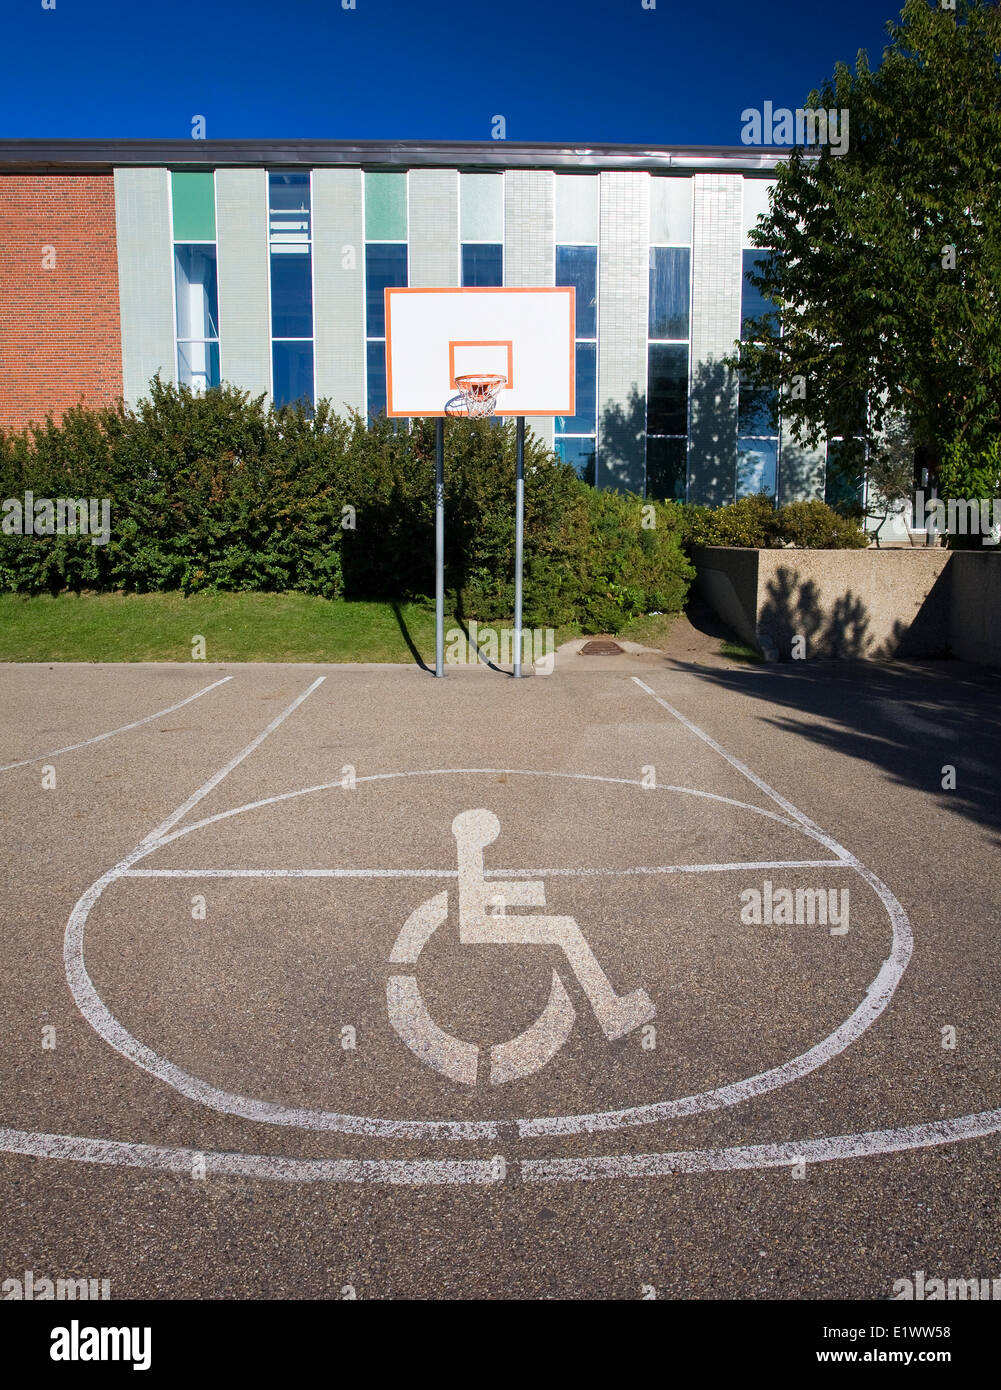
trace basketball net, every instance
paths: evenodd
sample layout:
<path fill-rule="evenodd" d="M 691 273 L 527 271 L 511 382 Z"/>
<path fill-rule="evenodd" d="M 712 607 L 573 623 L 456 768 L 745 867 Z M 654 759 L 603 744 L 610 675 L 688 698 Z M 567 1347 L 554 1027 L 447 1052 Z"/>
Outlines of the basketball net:
<path fill-rule="evenodd" d="M 494 374 L 469 374 L 456 377 L 455 383 L 460 393 L 445 404 L 445 415 L 452 417 L 464 415 L 473 418 L 490 417 L 495 413 L 498 393 L 507 385 L 507 379 L 504 375 Z"/>

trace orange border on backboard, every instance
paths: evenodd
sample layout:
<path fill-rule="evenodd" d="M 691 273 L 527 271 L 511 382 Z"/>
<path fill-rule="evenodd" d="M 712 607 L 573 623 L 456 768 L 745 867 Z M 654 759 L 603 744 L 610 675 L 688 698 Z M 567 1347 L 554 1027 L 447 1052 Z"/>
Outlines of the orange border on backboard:
<path fill-rule="evenodd" d="M 534 410 L 519 412 L 526 417 L 572 417 L 576 412 L 575 353 L 575 288 L 571 286 L 435 287 L 394 287 L 384 287 L 385 327 L 386 331 L 385 350 L 387 385 L 387 407 L 386 414 L 388 418 L 448 418 L 444 410 L 423 413 L 420 417 L 414 417 L 408 412 L 388 410 L 388 404 L 392 397 L 391 336 L 391 294 L 493 293 L 500 294 L 530 291 L 534 293 L 555 293 L 568 295 L 571 321 L 569 375 L 571 385 L 569 409 Z M 498 410 L 497 415 L 508 415 L 508 411 Z"/>
<path fill-rule="evenodd" d="M 505 389 L 511 389 L 513 385 L 513 340 L 449 340 L 449 369 L 450 387 L 458 389 L 455 367 L 455 349 L 469 347 L 505 347 L 507 351 L 507 365 Z"/>

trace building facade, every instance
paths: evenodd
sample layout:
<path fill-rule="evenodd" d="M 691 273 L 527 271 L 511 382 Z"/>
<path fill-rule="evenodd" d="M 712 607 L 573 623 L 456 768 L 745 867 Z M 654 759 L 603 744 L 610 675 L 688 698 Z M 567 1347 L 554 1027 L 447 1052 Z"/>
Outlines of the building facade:
<path fill-rule="evenodd" d="M 335 409 L 376 413 L 385 405 L 385 286 L 576 286 L 576 415 L 530 426 L 595 484 L 716 505 L 764 488 L 783 501 L 825 495 L 829 447 L 805 451 L 773 423 L 760 394 L 744 391 L 722 362 L 760 305 L 745 275 L 756 255 L 748 236 L 766 202 L 781 150 L 609 146 L 578 149 L 552 145 L 302 142 L 0 142 L 0 428 L 18 428 L 75 404 L 141 400 L 154 374 L 201 389 L 223 381 L 280 403 L 328 398 Z"/>

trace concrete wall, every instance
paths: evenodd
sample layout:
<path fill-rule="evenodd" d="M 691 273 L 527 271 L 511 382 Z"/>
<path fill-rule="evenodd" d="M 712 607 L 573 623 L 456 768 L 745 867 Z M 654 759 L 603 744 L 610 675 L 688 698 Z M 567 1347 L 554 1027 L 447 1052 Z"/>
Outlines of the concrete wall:
<path fill-rule="evenodd" d="M 598 438 L 597 485 L 642 493 L 645 487 L 645 440 L 646 418 L 649 266 L 649 174 L 628 172 L 601 172 L 600 177 L 598 276 Z"/>
<path fill-rule="evenodd" d="M 173 249 L 171 238 L 170 195 L 170 174 L 165 168 L 131 168 L 114 170 L 124 398 L 130 405 L 148 394 L 149 381 L 158 371 L 165 381 L 175 382 L 177 377 L 174 320 Z"/>
<path fill-rule="evenodd" d="M 795 637 L 805 638 L 804 657 L 954 657 L 986 665 L 1001 666 L 1001 554 L 925 548 L 910 550 L 762 550 L 710 547 L 695 552 L 699 592 L 742 639 L 758 646 L 771 659 L 791 659 Z"/>
<path fill-rule="evenodd" d="M 365 407 L 365 269 L 362 171 L 354 169 L 315 169 L 312 178 L 314 352 L 317 397 L 329 397 L 335 410 L 342 415 L 347 407 L 363 411 Z"/>
<path fill-rule="evenodd" d="M 554 285 L 554 173 L 542 170 L 511 170 L 504 175 L 504 278 L 506 286 L 547 287 Z M 554 425 L 552 418 L 535 417 L 527 421 L 527 427 L 549 448 L 553 447 Z"/>
<path fill-rule="evenodd" d="M 737 386 L 735 374 L 721 366 L 721 359 L 732 352 L 741 328 L 743 179 L 739 176 L 723 174 L 699 174 L 695 175 L 692 268 L 691 372 L 689 468 L 689 500 L 714 506 L 733 500 L 736 474 Z"/>
<path fill-rule="evenodd" d="M 950 648 L 953 655 L 964 660 L 1001 668 L 1001 553 L 985 551 L 952 551 L 950 564 L 951 580 L 950 609 Z"/>
<path fill-rule="evenodd" d="M 220 169 L 216 171 L 217 238 L 220 352 L 221 380 L 235 384 L 254 395 L 271 391 L 271 329 L 269 295 L 268 187 L 265 169 Z"/>

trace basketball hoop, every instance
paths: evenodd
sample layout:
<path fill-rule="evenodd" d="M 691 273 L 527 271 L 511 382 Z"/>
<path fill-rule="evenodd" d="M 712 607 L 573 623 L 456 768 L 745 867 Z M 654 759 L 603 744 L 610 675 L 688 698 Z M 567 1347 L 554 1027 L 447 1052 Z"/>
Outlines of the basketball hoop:
<path fill-rule="evenodd" d="M 507 379 L 503 374 L 483 374 L 466 374 L 455 378 L 455 383 L 460 393 L 445 404 L 445 414 L 452 417 L 464 414 L 472 418 L 491 417 L 495 412 L 498 394 L 507 385 Z"/>

